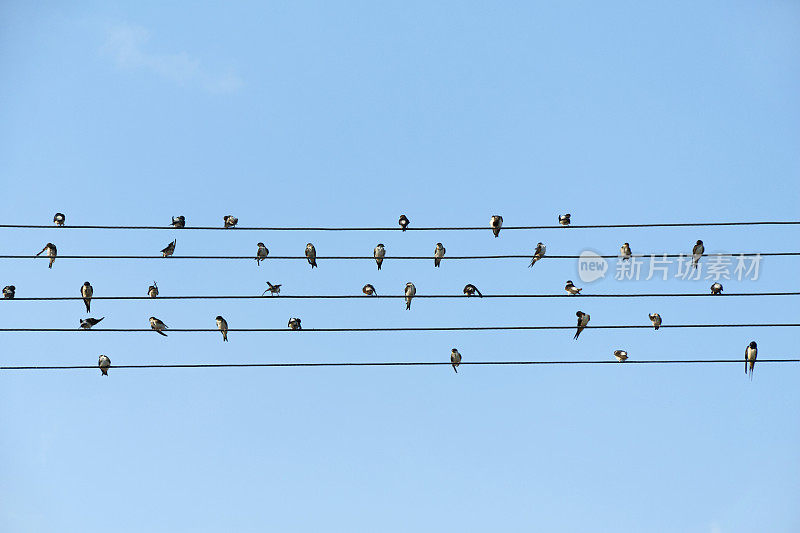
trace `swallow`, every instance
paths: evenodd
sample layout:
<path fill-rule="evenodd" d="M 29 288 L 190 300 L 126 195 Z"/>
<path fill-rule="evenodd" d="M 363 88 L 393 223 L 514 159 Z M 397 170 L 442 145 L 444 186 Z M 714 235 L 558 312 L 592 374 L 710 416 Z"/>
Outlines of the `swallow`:
<path fill-rule="evenodd" d="M 307 258 L 308 262 L 311 266 L 312 269 L 317 267 L 316 258 L 316 251 L 314 246 L 312 243 L 308 243 L 305 250 L 305 254 Z"/>
<path fill-rule="evenodd" d="M 405 232 L 407 228 L 410 223 L 410 221 L 406 216 L 405 214 L 402 214 L 399 219 L 399 225 L 400 225 L 403 232 Z"/>
<path fill-rule="evenodd" d="M 632 255 L 631 249 L 629 243 L 626 242 L 621 246 L 620 251 L 620 255 L 623 261 L 631 259 Z"/>
<path fill-rule="evenodd" d="M 227 337 L 228 327 L 227 321 L 221 316 L 217 316 L 216 319 L 217 328 L 219 329 L 222 334 L 224 343 L 228 341 Z"/>
<path fill-rule="evenodd" d="M 539 242 L 536 247 L 535 251 L 530 264 L 529 263 L 529 268 L 533 266 L 534 264 L 545 256 L 546 252 L 546 247 L 543 243 Z"/>
<path fill-rule="evenodd" d="M 47 243 L 44 248 L 40 252 L 36 254 L 37 257 L 43 253 L 43 252 L 47 251 L 47 254 L 50 259 L 49 263 L 48 268 L 52 268 L 52 266 L 56 258 L 57 254 L 57 250 L 56 246 L 52 243 Z"/>
<path fill-rule="evenodd" d="M 85 329 L 90 329 L 104 319 L 104 316 L 99 319 L 91 318 L 92 317 L 85 319 L 80 319 L 80 328 Z"/>
<path fill-rule="evenodd" d="M 149 319 L 151 327 L 154 330 L 159 334 L 163 336 L 168 336 L 162 331 L 169 327 L 159 319 L 155 317 L 150 317 Z"/>
<path fill-rule="evenodd" d="M 475 285 L 471 284 L 467 284 L 463 289 L 463 293 L 468 296 L 472 296 L 477 293 L 479 297 L 482 297 L 482 294 Z"/>
<path fill-rule="evenodd" d="M 699 259 L 704 255 L 704 245 L 702 240 L 698 240 L 692 250 L 692 265 L 695 270 L 698 266 Z"/>
<path fill-rule="evenodd" d="M 578 288 L 574 286 L 573 282 L 571 280 L 567 280 L 565 287 L 565 290 L 571 295 L 575 295 L 580 294 L 582 288 Z"/>
<path fill-rule="evenodd" d="M 558 221 L 560 225 L 565 226 L 569 226 L 570 224 L 570 216 L 571 216 L 568 212 L 567 214 L 558 216 Z"/>
<path fill-rule="evenodd" d="M 662 323 L 662 319 L 660 315 L 661 314 L 655 313 L 653 314 L 649 314 L 649 317 L 654 327 L 654 330 L 658 330 Z"/>
<path fill-rule="evenodd" d="M 723 285 L 718 282 L 716 282 L 711 285 L 710 290 L 712 295 L 717 295 L 721 294 L 723 290 Z"/>
<path fill-rule="evenodd" d="M 148 289 L 147 293 L 150 298 L 155 298 L 158 296 L 159 292 L 156 281 L 154 281 L 152 285 L 148 287 Z"/>
<path fill-rule="evenodd" d="M 462 358 L 461 354 L 459 352 L 455 347 L 451 351 L 451 364 L 455 372 L 458 373 L 456 368 L 460 365 Z"/>
<path fill-rule="evenodd" d="M 441 260 L 444 256 L 446 251 L 442 243 L 437 243 L 435 248 L 434 257 L 435 267 L 439 267 Z"/>
<path fill-rule="evenodd" d="M 498 237 L 503 223 L 503 217 L 498 215 L 493 215 L 490 220 L 490 224 L 495 238 Z"/>
<path fill-rule="evenodd" d="M 757 345 L 755 341 L 750 342 L 745 351 L 745 374 L 748 374 L 748 363 L 749 365 L 749 372 L 751 381 L 753 375 L 755 362 L 757 357 Z"/>
<path fill-rule="evenodd" d="M 294 330 L 300 330 L 302 329 L 301 324 L 301 319 L 297 318 L 290 318 L 288 325 L 289 329 Z"/>
<path fill-rule="evenodd" d="M 372 285 L 368 283 L 362 288 L 362 292 L 366 295 L 371 296 L 377 296 L 377 293 L 373 285 Z"/>
<path fill-rule="evenodd" d="M 224 227 L 226 228 L 230 228 L 235 227 L 238 222 L 238 218 L 231 215 L 226 215 L 223 217 L 224 223 Z"/>
<path fill-rule="evenodd" d="M 3 298 L 6 299 L 13 299 L 15 296 L 15 291 L 16 289 L 14 285 L 4 286 L 2 293 L 3 291 Z"/>
<path fill-rule="evenodd" d="M 412 298 L 416 295 L 416 288 L 413 283 L 409 282 L 406 285 L 404 293 L 405 293 L 406 309 L 410 310 Z"/>
<path fill-rule="evenodd" d="M 58 226 L 64 226 L 65 222 L 65 215 L 62 213 L 57 213 L 54 215 L 53 222 Z"/>
<path fill-rule="evenodd" d="M 173 255 L 176 245 L 176 239 L 171 242 L 163 249 L 161 250 L 162 256 L 163 257 L 165 258 Z"/>
<path fill-rule="evenodd" d="M 269 251 L 266 247 L 262 241 L 256 244 L 258 245 L 256 260 L 259 266 L 261 261 L 267 258 Z"/>
<path fill-rule="evenodd" d="M 172 220 L 171 224 L 174 228 L 178 229 L 185 228 L 185 218 L 183 215 L 177 216 L 179 217 L 172 216 Z"/>
<path fill-rule="evenodd" d="M 280 290 L 281 284 L 278 284 L 274 285 L 267 281 L 268 289 L 263 292 L 262 296 L 269 292 L 272 294 L 280 295 Z"/>
<path fill-rule="evenodd" d="M 384 244 L 380 243 L 374 248 L 374 257 L 376 261 L 378 270 L 381 270 L 382 263 L 384 259 L 386 251 L 385 250 Z"/>
<path fill-rule="evenodd" d="M 108 376 L 108 370 L 111 365 L 110 359 L 105 355 L 99 355 L 98 365 L 103 376 Z"/>
<path fill-rule="evenodd" d="M 87 314 L 90 312 L 90 306 L 91 298 L 93 294 L 93 289 L 90 283 L 87 281 L 81 286 L 81 294 L 86 307 Z"/>
<path fill-rule="evenodd" d="M 625 362 L 628 358 L 627 352 L 623 350 L 615 350 L 614 352 L 614 356 L 616 357 L 619 362 Z"/>
<path fill-rule="evenodd" d="M 589 322 L 591 316 L 580 311 L 576 311 L 577 321 L 577 330 L 574 339 L 577 340 L 580 334 Z"/>

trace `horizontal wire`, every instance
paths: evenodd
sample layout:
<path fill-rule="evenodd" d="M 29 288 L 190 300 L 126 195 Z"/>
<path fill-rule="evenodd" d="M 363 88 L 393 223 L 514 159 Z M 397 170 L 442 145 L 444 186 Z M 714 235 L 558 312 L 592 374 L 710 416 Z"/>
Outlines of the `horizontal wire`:
<path fill-rule="evenodd" d="M 342 367 L 355 366 L 359 367 L 394 366 L 450 366 L 451 362 L 332 362 L 310 363 L 220 363 L 168 364 L 110 365 L 110 369 L 198 368 L 241 368 L 264 367 Z M 741 364 L 744 359 L 703 359 L 681 360 L 634 360 L 628 359 L 623 363 L 613 360 L 582 360 L 560 361 L 478 361 L 472 362 L 462 361 L 459 366 L 473 365 L 478 366 L 546 365 L 583 365 L 606 364 L 623 365 L 638 364 L 709 364 L 732 363 Z M 72 366 L 0 366 L 0 370 L 70 370 L 85 369 L 98 370 L 98 365 L 74 365 Z M 800 359 L 766 359 L 758 360 L 758 364 L 769 363 L 799 363 Z"/>

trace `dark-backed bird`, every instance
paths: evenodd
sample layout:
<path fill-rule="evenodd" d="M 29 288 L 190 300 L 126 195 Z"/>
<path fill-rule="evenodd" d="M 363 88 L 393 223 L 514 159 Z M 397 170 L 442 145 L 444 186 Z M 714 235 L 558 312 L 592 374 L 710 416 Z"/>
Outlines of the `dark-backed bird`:
<path fill-rule="evenodd" d="M 307 258 L 309 264 L 310 264 L 312 269 L 317 267 L 316 258 L 316 251 L 314 246 L 312 243 L 308 243 L 305 249 L 305 255 Z"/>
<path fill-rule="evenodd" d="M 695 270 L 698 266 L 698 262 L 704 253 L 704 245 L 702 240 L 697 240 L 693 248 L 692 253 L 692 265 Z"/>
<path fill-rule="evenodd" d="M 91 312 L 90 311 L 90 304 L 93 293 L 93 288 L 87 280 L 81 287 L 81 295 L 85 304 L 87 313 Z"/>
<path fill-rule="evenodd" d="M 626 351 L 622 350 L 615 350 L 614 352 L 614 356 L 616 357 L 619 362 L 624 362 L 628 359 L 628 355 Z"/>
<path fill-rule="evenodd" d="M 373 285 L 368 283 L 362 288 L 362 291 L 365 295 L 372 296 L 374 295 L 377 296 L 377 293 Z"/>
<path fill-rule="evenodd" d="M 221 316 L 217 316 L 215 320 L 216 320 L 217 327 L 222 334 L 224 343 L 228 341 L 227 335 L 228 331 L 228 324 L 226 320 Z"/>
<path fill-rule="evenodd" d="M 105 355 L 99 355 L 98 365 L 103 376 L 108 376 L 108 370 L 111 366 L 111 362 L 109 358 Z"/>
<path fill-rule="evenodd" d="M 712 295 L 717 295 L 721 294 L 723 290 L 723 285 L 718 282 L 716 282 L 711 285 L 710 290 Z"/>
<path fill-rule="evenodd" d="M 62 213 L 57 213 L 54 215 L 53 222 L 58 226 L 64 226 L 65 222 L 65 215 Z"/>
<path fill-rule="evenodd" d="M 648 315 L 653 325 L 655 330 L 658 330 L 662 323 L 662 319 L 660 315 L 661 314 L 655 313 L 654 314 L 650 314 Z"/>
<path fill-rule="evenodd" d="M 456 368 L 460 365 L 462 358 L 461 354 L 459 352 L 455 347 L 451 351 L 451 364 L 455 372 L 458 373 Z"/>
<path fill-rule="evenodd" d="M 288 327 L 292 330 L 300 330 L 302 329 L 301 324 L 301 319 L 292 317 L 294 318 L 290 318 L 289 322 L 288 323 Z"/>
<path fill-rule="evenodd" d="M 467 284 L 463 289 L 463 293 L 468 296 L 472 296 L 477 293 L 479 297 L 482 297 L 482 294 L 475 285 L 471 284 Z"/>
<path fill-rule="evenodd" d="M 620 254 L 621 258 L 623 261 L 631 259 L 632 255 L 631 249 L 629 243 L 625 242 L 621 247 L 620 250 Z"/>
<path fill-rule="evenodd" d="M 403 233 L 407 228 L 410 223 L 410 220 L 405 216 L 407 215 L 403 214 L 399 217 L 399 225 L 401 226 Z"/>
<path fill-rule="evenodd" d="M 281 284 L 278 284 L 274 285 L 269 282 L 267 282 L 268 288 L 262 294 L 262 296 L 269 292 L 272 294 L 279 295 L 280 293 Z"/>
<path fill-rule="evenodd" d="M 174 252 L 176 247 L 176 239 L 171 242 L 163 249 L 161 250 L 162 256 L 163 257 L 165 258 L 173 255 Z"/>
<path fill-rule="evenodd" d="M 223 218 L 225 228 L 230 228 L 235 227 L 238 222 L 238 218 L 231 215 L 225 215 Z"/>
<path fill-rule="evenodd" d="M 172 220 L 171 225 L 175 228 L 180 229 L 185 227 L 185 218 L 183 215 L 177 216 L 179 217 L 172 216 Z"/>
<path fill-rule="evenodd" d="M 539 242 L 536 247 L 535 251 L 530 264 L 529 263 L 529 268 L 533 266 L 534 264 L 545 256 L 546 252 L 546 247 L 543 243 Z"/>
<path fill-rule="evenodd" d="M 80 328 L 85 329 L 90 329 L 104 319 L 104 316 L 99 319 L 91 318 L 92 317 L 85 319 L 79 319 L 80 321 Z"/>
<path fill-rule="evenodd" d="M 256 257 L 257 265 L 260 265 L 260 262 L 268 257 L 269 251 L 262 241 L 257 244 L 257 255 Z"/>
<path fill-rule="evenodd" d="M 57 254 L 57 250 L 56 246 L 52 243 L 47 243 L 43 249 L 38 253 L 36 255 L 37 257 L 46 251 L 47 251 L 47 255 L 50 259 L 49 263 L 48 268 L 52 268 L 52 266 L 56 258 Z"/>
<path fill-rule="evenodd" d="M 754 366 L 756 362 L 757 354 L 757 345 L 755 341 L 751 341 L 747 347 L 745 351 L 745 374 L 748 374 L 748 364 L 749 366 L 749 371 L 750 379 L 752 380 L 754 370 Z"/>
<path fill-rule="evenodd" d="M 577 340 L 580 334 L 588 324 L 591 316 L 580 311 L 576 311 L 577 321 L 577 330 L 573 339 Z"/>
<path fill-rule="evenodd" d="M 413 298 L 416 294 L 416 289 L 413 283 L 408 282 L 405 287 L 404 293 L 405 295 L 406 309 L 410 311 L 411 303 Z"/>
<path fill-rule="evenodd" d="M 167 336 L 163 331 L 164 329 L 168 329 L 168 326 L 159 319 L 155 317 L 149 317 L 151 328 L 159 334 L 163 336 Z"/>
<path fill-rule="evenodd" d="M 16 289 L 14 285 L 8 285 L 3 288 L 3 298 L 6 299 L 13 299 L 15 296 L 15 291 Z"/>
<path fill-rule="evenodd" d="M 559 224 L 563 226 L 567 226 L 570 225 L 570 219 L 571 215 L 569 213 L 567 214 L 558 216 L 558 220 Z"/>
<path fill-rule="evenodd" d="M 571 280 L 567 280 L 565 287 L 565 290 L 571 295 L 576 295 L 580 293 L 582 289 L 583 288 L 577 288 L 573 283 Z"/>
<path fill-rule="evenodd" d="M 148 287 L 148 289 L 147 293 L 150 298 L 155 298 L 158 296 L 159 292 L 156 281 L 154 281 L 152 285 Z"/>
<path fill-rule="evenodd" d="M 503 224 L 503 217 L 498 215 L 493 215 L 490 219 L 490 223 L 492 231 L 493 231 L 494 237 L 498 237 Z"/>
<path fill-rule="evenodd" d="M 441 260 L 444 256 L 446 251 L 444 247 L 441 242 L 437 243 L 435 248 L 434 257 L 435 267 L 439 267 Z"/>
<path fill-rule="evenodd" d="M 377 270 L 381 270 L 382 265 L 386 252 L 384 244 L 380 243 L 374 248 L 374 257 L 377 264 Z"/>

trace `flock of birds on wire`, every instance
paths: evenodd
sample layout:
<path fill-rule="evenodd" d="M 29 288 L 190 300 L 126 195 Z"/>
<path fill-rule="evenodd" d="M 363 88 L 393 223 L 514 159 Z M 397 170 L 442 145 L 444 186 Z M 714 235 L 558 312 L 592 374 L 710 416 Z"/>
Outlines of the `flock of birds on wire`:
<path fill-rule="evenodd" d="M 757 342 L 751 341 L 745 350 L 745 373 L 752 377 L 757 356 Z M 574 340 L 578 339 L 581 333 L 589 323 L 590 315 L 577 310 L 577 325 Z M 87 280 L 81 287 L 80 291 L 88 314 L 90 310 L 93 288 Z M 699 261 L 705 252 L 703 241 L 698 239 L 692 250 L 692 267 L 696 269 Z M 161 336 L 167 336 L 164 330 L 169 328 L 163 321 L 155 317 L 149 317 L 150 327 Z M 52 267 L 57 255 L 56 244 L 48 243 L 36 256 L 46 252 L 49 259 L 48 269 Z M 490 228 L 495 238 L 499 236 L 503 223 L 503 216 L 493 215 L 490 219 Z M 416 294 L 416 288 L 412 282 L 408 282 L 404 289 L 406 309 L 410 310 L 412 300 Z M 372 253 L 380 271 L 386 253 L 385 246 L 379 242 Z M 315 246 L 309 242 L 305 249 L 305 256 L 312 269 L 317 267 Z M 531 267 L 546 255 L 546 246 L 539 241 L 529 265 Z M 438 268 L 447 251 L 442 243 L 437 243 L 434 252 L 434 266 Z M 263 242 L 259 242 L 255 258 L 258 265 L 268 258 L 269 251 Z M 216 324 L 223 337 L 223 341 L 227 342 L 228 324 L 224 317 L 216 316 Z M 80 329 L 90 329 L 105 318 L 106 317 L 80 319 Z M 105 355 L 100 355 L 98 364 L 103 376 L 106 375 L 111 365 L 110 359 Z M 462 360 L 462 356 L 454 347 L 451 351 L 451 363 L 455 373 Z M 620 249 L 620 257 L 623 261 L 632 259 L 632 252 L 629 243 L 625 242 Z M 176 246 L 176 238 L 161 250 L 162 257 L 167 258 L 174 254 Z M 234 228 L 238 223 L 238 217 L 226 214 L 223 218 L 224 228 Z M 467 284 L 462 292 L 467 296 L 483 296 L 474 284 Z M 171 226 L 177 229 L 186 228 L 185 216 L 172 217 Z M 263 294 L 280 295 L 281 284 L 274 284 L 267 282 L 268 287 Z M 569 295 L 579 295 L 582 289 L 575 286 L 569 279 L 564 288 Z M 657 313 L 648 315 L 655 331 L 662 325 L 662 317 Z M 287 327 L 292 330 L 302 330 L 301 318 L 291 317 Z M 3 288 L 3 298 L 14 299 L 16 287 L 11 284 Z M 56 213 L 53 219 L 55 226 L 65 226 L 66 216 L 62 213 Z M 629 359 L 626 350 L 615 350 L 613 354 L 620 363 Z M 368 283 L 363 287 L 362 292 L 368 296 L 378 296 L 374 286 Z M 558 215 L 558 223 L 562 226 L 570 226 L 571 214 Z M 402 213 L 397 222 L 405 232 L 411 221 Z M 159 293 L 156 281 L 147 290 L 148 297 L 156 298 Z M 718 281 L 711 285 L 711 294 L 717 295 L 722 293 L 723 287 Z"/>

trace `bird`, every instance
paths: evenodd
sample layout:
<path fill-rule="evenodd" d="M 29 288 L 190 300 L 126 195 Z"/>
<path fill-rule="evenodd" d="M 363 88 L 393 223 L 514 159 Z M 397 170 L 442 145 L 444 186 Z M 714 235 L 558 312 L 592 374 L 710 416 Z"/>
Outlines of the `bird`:
<path fill-rule="evenodd" d="M 405 232 L 406 231 L 407 227 L 410 223 L 410 221 L 406 216 L 405 214 L 401 214 L 399 218 L 399 225 L 400 225 L 403 232 Z"/>
<path fill-rule="evenodd" d="M 168 336 L 162 331 L 169 327 L 159 319 L 155 317 L 150 317 L 149 319 L 151 327 L 154 330 L 159 334 L 163 336 Z"/>
<path fill-rule="evenodd" d="M 104 319 L 104 316 L 99 319 L 91 318 L 92 317 L 85 319 L 80 319 L 80 328 L 85 329 L 90 329 Z"/>
<path fill-rule="evenodd" d="M 416 293 L 416 288 L 413 283 L 407 282 L 404 293 L 405 291 L 406 310 L 410 310 L 412 300 Z"/>
<path fill-rule="evenodd" d="M 238 222 L 238 218 L 231 215 L 226 215 L 223 217 L 224 223 L 224 227 L 226 228 L 230 228 L 235 227 Z"/>
<path fill-rule="evenodd" d="M 362 292 L 366 295 L 371 296 L 377 296 L 377 293 L 373 285 L 368 283 L 362 288 Z"/>
<path fill-rule="evenodd" d="M 631 249 L 629 243 L 626 242 L 621 246 L 620 251 L 620 255 L 623 261 L 626 260 L 630 260 L 632 255 Z"/>
<path fill-rule="evenodd" d="M 723 285 L 718 282 L 716 282 L 711 285 L 710 290 L 712 295 L 717 295 L 721 294 L 723 290 Z"/>
<path fill-rule="evenodd" d="M 702 240 L 697 240 L 695 245 L 692 251 L 692 264 L 693 268 L 697 269 L 698 263 L 704 252 L 704 245 Z"/>
<path fill-rule="evenodd" d="M 166 258 L 167 257 L 172 256 L 175 250 L 176 244 L 176 239 L 171 242 L 163 249 L 161 250 L 162 254 L 162 257 Z"/>
<path fill-rule="evenodd" d="M 590 315 L 584 313 L 580 311 L 576 311 L 577 321 L 577 330 L 574 339 L 577 340 L 580 334 L 586 326 L 590 319 Z"/>
<path fill-rule="evenodd" d="M 457 367 L 460 365 L 462 358 L 461 354 L 459 352 L 455 347 L 451 351 L 451 363 L 454 370 L 457 374 Z"/>
<path fill-rule="evenodd" d="M 279 295 L 280 293 L 281 284 L 278 284 L 274 285 L 269 282 L 267 282 L 268 288 L 262 294 L 262 296 L 269 292 L 273 294 Z"/>
<path fill-rule="evenodd" d="M 628 358 L 627 352 L 623 350 L 615 350 L 614 352 L 614 356 L 616 357 L 619 362 L 625 362 Z"/>
<path fill-rule="evenodd" d="M 310 264 L 312 269 L 317 267 L 316 258 L 316 251 L 314 245 L 311 243 L 307 243 L 305 251 L 306 256 L 309 264 Z"/>
<path fill-rule="evenodd" d="M 543 243 L 539 242 L 536 247 L 535 251 L 530 264 L 529 263 L 529 268 L 533 266 L 536 262 L 544 257 L 546 253 L 546 247 Z"/>
<path fill-rule="evenodd" d="M 171 225 L 175 228 L 179 229 L 181 228 L 185 228 L 185 218 L 183 215 L 177 216 L 179 217 L 172 216 L 172 220 Z"/>
<path fill-rule="evenodd" d="M 653 314 L 649 314 L 649 317 L 653 325 L 655 330 L 658 330 L 662 323 L 662 319 L 660 315 L 661 314 L 655 313 Z"/>
<path fill-rule="evenodd" d="M 380 243 L 374 248 L 374 257 L 376 261 L 378 270 L 381 270 L 382 264 L 386 253 L 385 249 L 384 244 Z"/>
<path fill-rule="evenodd" d="M 570 225 L 570 218 L 571 216 L 568 212 L 567 214 L 558 216 L 558 220 L 559 224 L 563 226 L 567 226 Z"/>
<path fill-rule="evenodd" d="M 48 268 L 52 268 L 52 266 L 56 258 L 57 254 L 57 250 L 56 246 L 52 243 L 47 243 L 44 248 L 40 252 L 36 254 L 37 257 L 43 253 L 43 252 L 47 251 L 47 254 L 50 259 L 49 263 Z"/>
<path fill-rule="evenodd" d="M 105 355 L 99 355 L 98 365 L 103 376 L 108 376 L 108 370 L 111 365 L 110 359 Z"/>
<path fill-rule="evenodd" d="M 258 248 L 257 250 L 257 254 L 256 258 L 257 264 L 259 266 L 261 261 L 267 258 L 269 251 L 266 247 L 262 241 L 256 244 Z"/>
<path fill-rule="evenodd" d="M 155 298 L 158 296 L 159 292 L 156 281 L 154 281 L 152 285 L 148 287 L 148 289 L 147 293 L 150 298 Z"/>
<path fill-rule="evenodd" d="M 297 318 L 290 318 L 288 325 L 289 329 L 294 330 L 300 330 L 302 329 L 301 324 L 301 319 Z"/>
<path fill-rule="evenodd" d="M 3 288 L 3 298 L 6 299 L 13 299 L 15 296 L 15 291 L 16 289 L 14 285 L 8 285 Z"/>
<path fill-rule="evenodd" d="M 565 290 L 571 295 L 575 295 L 580 294 L 582 288 L 578 288 L 574 286 L 573 282 L 571 280 L 567 280 L 565 287 Z"/>
<path fill-rule="evenodd" d="M 87 280 L 81 287 L 81 293 L 83 300 L 85 304 L 87 313 L 91 312 L 90 311 L 90 306 L 91 298 L 93 294 L 93 288 Z"/>
<path fill-rule="evenodd" d="M 490 221 L 491 227 L 495 238 L 498 237 L 503 223 L 503 217 L 498 215 L 492 215 Z"/>
<path fill-rule="evenodd" d="M 221 331 L 223 337 L 223 341 L 226 342 L 228 341 L 227 335 L 228 329 L 228 325 L 226 320 L 221 316 L 217 316 L 216 319 L 217 328 Z"/>
<path fill-rule="evenodd" d="M 439 267 L 441 260 L 444 256 L 446 251 L 443 245 L 439 241 L 436 245 L 434 256 L 435 267 Z"/>
<path fill-rule="evenodd" d="M 755 341 L 751 341 L 747 347 L 745 351 L 745 374 L 748 374 L 748 362 L 749 364 L 749 374 L 751 381 L 753 375 L 755 362 L 757 357 L 757 345 Z"/>
<path fill-rule="evenodd" d="M 65 215 L 62 213 L 57 213 L 54 215 L 53 222 L 58 226 L 64 226 L 65 222 Z"/>
<path fill-rule="evenodd" d="M 482 297 L 482 294 L 475 285 L 471 284 L 467 284 L 463 289 L 463 293 L 468 296 L 472 296 L 477 293 L 479 297 Z"/>

